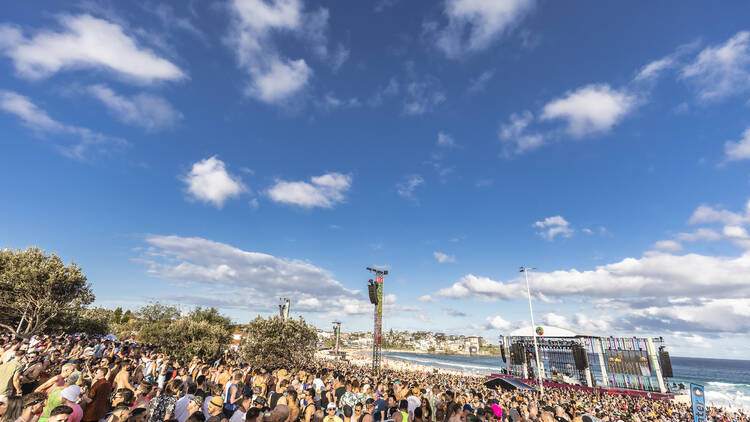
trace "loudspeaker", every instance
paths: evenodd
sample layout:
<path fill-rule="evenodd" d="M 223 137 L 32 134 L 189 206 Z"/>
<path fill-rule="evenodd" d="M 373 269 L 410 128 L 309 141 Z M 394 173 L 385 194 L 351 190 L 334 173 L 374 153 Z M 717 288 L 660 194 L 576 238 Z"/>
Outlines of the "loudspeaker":
<path fill-rule="evenodd" d="M 369 279 L 368 289 L 368 293 L 371 304 L 376 305 L 378 304 L 377 292 L 377 288 L 372 279 L 370 281 Z"/>
<path fill-rule="evenodd" d="M 506 363 L 506 355 L 505 346 L 503 343 L 501 346 L 501 356 L 503 363 Z"/>
<path fill-rule="evenodd" d="M 673 377 L 673 372 L 671 364 L 671 360 L 668 352 L 660 347 L 659 354 L 659 359 L 661 368 L 662 376 L 666 378 L 670 378 Z"/>
<path fill-rule="evenodd" d="M 517 365 L 522 365 L 524 362 L 524 355 L 525 351 L 521 345 L 516 343 L 517 344 L 512 344 L 511 349 L 511 363 Z"/>
<path fill-rule="evenodd" d="M 575 364 L 577 370 L 583 370 L 589 367 L 588 359 L 586 351 L 584 347 L 579 344 L 574 344 L 572 347 L 573 356 Z"/>

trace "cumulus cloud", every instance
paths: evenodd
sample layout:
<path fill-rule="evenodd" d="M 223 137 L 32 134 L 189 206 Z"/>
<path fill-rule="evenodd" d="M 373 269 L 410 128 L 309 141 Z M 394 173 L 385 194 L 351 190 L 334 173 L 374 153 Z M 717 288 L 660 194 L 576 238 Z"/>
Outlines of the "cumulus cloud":
<path fill-rule="evenodd" d="M 728 225 L 736 225 L 743 224 L 750 221 L 750 201 L 748 201 L 746 205 L 746 209 L 744 214 L 737 213 L 720 208 L 716 208 L 706 204 L 701 204 L 693 213 L 688 221 L 689 224 L 701 224 L 720 223 Z"/>
<path fill-rule="evenodd" d="M 574 229 L 570 227 L 569 222 L 559 215 L 557 216 L 548 217 L 543 220 L 535 222 L 534 227 L 541 229 L 536 233 L 545 239 L 552 242 L 556 236 L 569 237 L 574 233 Z"/>
<path fill-rule="evenodd" d="M 741 31 L 722 44 L 708 47 L 701 51 L 692 63 L 685 66 L 682 70 L 681 77 L 693 83 L 697 90 L 699 98 L 706 101 L 715 101 L 750 90 L 750 31 Z"/>
<path fill-rule="evenodd" d="M 352 180 L 352 176 L 334 172 L 311 178 L 310 183 L 302 181 L 292 182 L 281 180 L 277 180 L 275 184 L 267 191 L 268 196 L 274 201 L 307 208 L 321 207 L 322 208 L 331 208 L 335 205 L 344 201 L 346 192 L 351 188 Z"/>
<path fill-rule="evenodd" d="M 486 324 L 485 328 L 489 330 L 491 329 L 498 330 L 508 330 L 512 328 L 512 324 L 504 319 L 500 315 L 492 317 L 486 317 Z"/>
<path fill-rule="evenodd" d="M 456 260 L 455 256 L 446 254 L 442 252 L 436 251 L 432 253 L 435 259 L 438 263 L 454 263 L 457 261 Z"/>
<path fill-rule="evenodd" d="M 424 179 L 418 175 L 411 175 L 406 178 L 406 180 L 396 185 L 397 192 L 400 196 L 405 198 L 415 200 L 414 193 L 416 188 L 424 183 Z"/>
<path fill-rule="evenodd" d="M 215 155 L 197 162 L 193 164 L 191 169 L 188 174 L 182 177 L 183 182 L 187 185 L 187 191 L 191 197 L 200 201 L 212 204 L 218 208 L 222 208 L 226 200 L 237 197 L 242 193 L 248 190 L 246 186 L 242 183 L 241 179 L 227 172 L 225 163 L 217 158 Z"/>
<path fill-rule="evenodd" d="M 146 266 L 147 272 L 152 277 L 173 281 L 194 283 L 194 289 L 203 292 L 216 292 L 216 294 L 180 296 L 184 301 L 197 304 L 204 304 L 207 297 L 211 299 L 214 306 L 240 308 L 275 312 L 278 297 L 294 297 L 293 309 L 329 313 L 333 310 L 340 315 L 360 315 L 372 312 L 372 307 L 359 291 L 350 290 L 334 279 L 330 272 L 304 261 L 278 257 L 264 253 L 243 250 L 227 244 L 197 237 L 184 237 L 173 235 L 148 235 L 145 240 L 147 247 L 137 260 Z M 394 296 L 389 303 L 394 304 Z"/>
<path fill-rule="evenodd" d="M 44 30 L 38 32 L 31 37 L 26 37 L 16 26 L 0 25 L 0 46 L 5 54 L 12 60 L 17 74 L 22 77 L 33 79 L 40 79 L 60 71 L 86 68 L 109 71 L 128 79 L 143 83 L 180 80 L 186 77 L 185 73 L 171 62 L 159 56 L 151 50 L 139 45 L 136 40 L 126 33 L 126 29 L 119 25 L 87 14 L 75 16 L 64 15 L 58 19 L 62 27 L 59 32 Z"/>
<path fill-rule="evenodd" d="M 593 84 L 582 87 L 575 91 L 569 92 L 562 97 L 551 101 L 544 106 L 542 110 L 541 119 L 546 120 L 563 119 L 567 124 L 567 132 L 576 139 L 595 133 L 606 132 L 622 120 L 622 118 L 635 108 L 636 102 L 636 97 L 622 90 L 614 90 L 607 84 Z"/>
<path fill-rule="evenodd" d="M 432 296 L 430 295 L 424 295 L 417 298 L 417 301 L 425 303 L 430 303 L 437 302 L 438 300 Z"/>
<path fill-rule="evenodd" d="M 676 252 L 682 250 L 683 246 L 678 241 L 672 240 L 661 240 L 654 243 L 653 248 L 660 251 L 671 252 Z"/>
<path fill-rule="evenodd" d="M 525 111 L 519 114 L 515 113 L 511 114 L 509 122 L 501 125 L 499 130 L 498 135 L 504 146 L 504 154 L 507 156 L 513 154 L 521 154 L 538 148 L 544 144 L 545 140 L 545 135 L 538 133 L 529 134 L 525 132 L 529 125 L 533 120 L 533 115 L 530 111 Z"/>
<path fill-rule="evenodd" d="M 173 108 L 171 104 L 162 97 L 146 93 L 141 93 L 131 97 L 119 95 L 106 85 L 99 84 L 88 87 L 88 92 L 104 104 L 117 119 L 125 123 L 143 127 L 148 130 L 156 130 L 173 126 L 178 120 L 182 119 L 182 114 Z"/>
<path fill-rule="evenodd" d="M 535 0 L 509 0 L 505 1 L 485 0 L 445 0 L 444 14 L 448 19 L 448 24 L 441 28 L 436 28 L 434 24 L 428 25 L 429 32 L 434 32 L 436 45 L 447 57 L 455 59 L 460 57 L 467 53 L 486 49 L 493 42 L 520 22 L 523 17 L 535 7 Z"/>
<path fill-rule="evenodd" d="M 750 159 L 750 128 L 747 128 L 742 134 L 741 138 L 737 141 L 728 141 L 724 143 L 725 159 L 728 161 L 733 161 Z"/>
<path fill-rule="evenodd" d="M 449 316 L 454 317 L 467 317 L 468 315 L 467 313 L 450 308 L 443 308 L 443 312 Z"/>
<path fill-rule="evenodd" d="M 282 104 L 303 90 L 308 84 L 313 75 L 313 71 L 305 59 L 284 57 L 274 38 L 284 34 L 291 34 L 310 44 L 310 50 L 319 58 L 331 61 L 334 70 L 338 69 L 349 57 L 349 51 L 342 44 L 332 51 L 327 48 L 328 9 L 322 8 L 312 11 L 305 11 L 302 0 L 232 0 L 230 9 L 232 21 L 228 43 L 233 47 L 240 67 L 246 71 L 250 78 L 246 94 L 263 102 L 273 104 Z"/>
<path fill-rule="evenodd" d="M 85 128 L 63 123 L 54 119 L 44 110 L 40 108 L 27 97 L 11 91 L 0 91 L 0 109 L 19 118 L 23 124 L 41 136 L 54 135 L 54 144 L 61 154 L 69 158 L 80 160 L 90 159 L 94 155 L 107 155 L 120 150 L 128 146 L 128 142 L 123 139 L 109 136 Z"/>
<path fill-rule="evenodd" d="M 525 288 L 518 283 L 508 284 L 496 281 L 486 277 L 479 277 L 472 274 L 468 274 L 451 286 L 446 288 L 441 289 L 436 292 L 437 296 L 448 298 L 471 298 L 483 301 L 490 301 L 504 299 L 511 299 L 522 298 L 525 294 Z"/>
<path fill-rule="evenodd" d="M 439 147 L 446 148 L 455 148 L 457 145 L 453 137 L 448 134 L 441 131 L 441 132 L 438 133 L 438 137 L 437 144 Z"/>

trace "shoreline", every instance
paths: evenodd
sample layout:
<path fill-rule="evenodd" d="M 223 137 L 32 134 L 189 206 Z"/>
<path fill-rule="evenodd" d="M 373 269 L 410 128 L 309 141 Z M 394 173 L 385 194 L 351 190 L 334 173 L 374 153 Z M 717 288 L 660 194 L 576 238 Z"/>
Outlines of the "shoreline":
<path fill-rule="evenodd" d="M 490 375 L 491 371 L 484 372 L 466 369 L 457 369 L 445 368 L 440 366 L 407 361 L 390 358 L 387 356 L 380 356 L 384 367 L 395 370 L 424 371 L 438 371 L 436 373 L 463 376 L 471 376 L 482 377 Z M 347 353 L 347 359 L 354 364 L 366 366 L 371 364 L 371 352 L 367 350 L 356 349 L 352 350 L 341 349 Z M 388 352 L 421 354 L 410 351 L 389 349 L 391 350 L 383 350 Z M 454 356 L 469 356 L 467 355 L 451 355 Z"/>

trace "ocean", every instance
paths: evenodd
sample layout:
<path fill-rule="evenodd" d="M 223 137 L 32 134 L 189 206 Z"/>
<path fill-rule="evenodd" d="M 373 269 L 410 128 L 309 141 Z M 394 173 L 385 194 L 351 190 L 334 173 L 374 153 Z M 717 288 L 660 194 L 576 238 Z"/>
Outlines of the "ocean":
<path fill-rule="evenodd" d="M 750 360 L 735 360 L 679 357 L 673 356 L 671 360 L 674 376 L 672 382 L 695 383 L 705 385 L 706 401 L 714 405 L 746 409 L 750 410 Z M 502 362 L 500 357 L 421 354 L 415 353 L 383 351 L 383 357 L 395 360 L 410 362 L 441 368 L 467 371 L 479 375 L 499 372 Z"/>

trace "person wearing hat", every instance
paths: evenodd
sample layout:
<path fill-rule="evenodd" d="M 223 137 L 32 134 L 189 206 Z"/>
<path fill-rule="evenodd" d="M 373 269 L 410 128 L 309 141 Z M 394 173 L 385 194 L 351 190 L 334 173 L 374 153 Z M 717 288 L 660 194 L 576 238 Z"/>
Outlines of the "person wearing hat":
<path fill-rule="evenodd" d="M 326 407 L 326 414 L 323 420 L 323 422 L 343 422 L 343 421 L 336 413 L 337 407 L 335 403 L 331 402 Z"/>
<path fill-rule="evenodd" d="M 68 422 L 79 422 L 82 420 L 84 412 L 78 402 L 80 398 L 81 391 L 81 387 L 77 385 L 70 385 L 62 390 L 60 394 L 61 398 L 61 404 L 70 407 L 74 410 L 68 419 Z"/>
<path fill-rule="evenodd" d="M 199 412 L 201 411 L 203 404 L 203 398 L 199 396 L 194 396 L 190 398 L 187 406 L 188 418 L 194 414 L 194 413 Z"/>
<path fill-rule="evenodd" d="M 223 413 L 224 403 L 223 399 L 219 396 L 213 396 L 208 403 L 208 408 L 209 417 L 206 422 L 227 422 L 227 420 Z"/>

